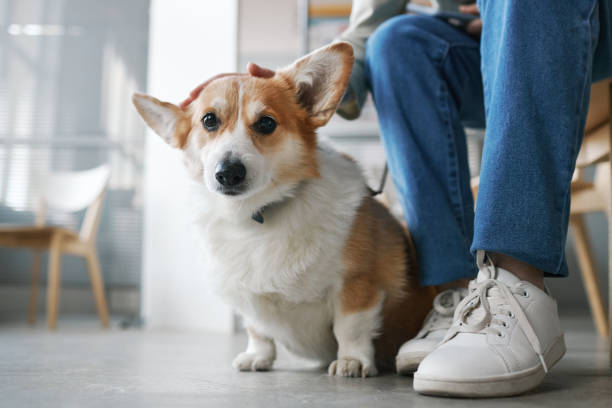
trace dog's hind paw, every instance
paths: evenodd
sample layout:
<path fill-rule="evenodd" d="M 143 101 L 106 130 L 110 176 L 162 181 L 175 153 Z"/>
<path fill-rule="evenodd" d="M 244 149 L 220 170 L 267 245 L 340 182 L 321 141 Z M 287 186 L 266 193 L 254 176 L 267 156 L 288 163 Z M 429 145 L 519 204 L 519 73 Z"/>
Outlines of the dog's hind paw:
<path fill-rule="evenodd" d="M 358 359 L 350 357 L 343 357 L 336 360 L 331 363 L 328 369 L 328 374 L 331 376 L 356 377 L 363 377 L 363 378 L 377 375 L 377 369 L 373 363 L 366 361 L 362 361 Z"/>
<path fill-rule="evenodd" d="M 267 371 L 271 370 L 274 362 L 274 358 L 266 355 L 255 353 L 251 353 L 243 352 L 238 355 L 234 360 L 232 364 L 234 368 L 240 371 Z"/>

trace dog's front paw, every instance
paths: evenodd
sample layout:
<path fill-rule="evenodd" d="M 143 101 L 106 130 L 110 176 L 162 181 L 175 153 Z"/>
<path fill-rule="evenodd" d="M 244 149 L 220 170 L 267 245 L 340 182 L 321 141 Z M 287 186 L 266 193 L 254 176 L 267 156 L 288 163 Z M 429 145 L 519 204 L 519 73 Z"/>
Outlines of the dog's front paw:
<path fill-rule="evenodd" d="M 366 361 L 351 357 L 343 357 L 331 363 L 328 370 L 328 374 L 331 376 L 358 377 L 363 377 L 363 378 L 377 375 L 377 370 L 374 364 L 370 361 Z"/>
<path fill-rule="evenodd" d="M 270 356 L 265 355 L 256 353 L 251 353 L 243 352 L 238 355 L 234 360 L 232 364 L 234 368 L 240 371 L 267 371 L 271 370 L 274 362 L 274 358 Z"/>

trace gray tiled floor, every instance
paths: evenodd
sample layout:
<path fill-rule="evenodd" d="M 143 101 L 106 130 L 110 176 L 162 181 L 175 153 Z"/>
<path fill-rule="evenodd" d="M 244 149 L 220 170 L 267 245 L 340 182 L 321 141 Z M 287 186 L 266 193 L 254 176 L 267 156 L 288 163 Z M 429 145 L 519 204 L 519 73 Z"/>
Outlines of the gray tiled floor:
<path fill-rule="evenodd" d="M 0 407 L 49 406 L 151 407 L 156 406 L 183 407 L 325 407 L 392 407 L 407 406 L 430 407 L 487 407 L 493 405 L 491 400 L 455 400 L 418 396 L 411 388 L 411 378 L 388 375 L 367 379 L 330 378 L 322 371 L 282 353 L 274 371 L 267 373 L 236 373 L 229 365 L 234 355 L 243 348 L 246 340 L 243 336 L 231 336 L 114 329 L 102 332 L 93 321 L 73 321 L 63 319 L 57 332 L 49 333 L 41 327 L 33 329 L 22 326 L 0 326 Z M 564 359 L 555 367 L 537 391 L 520 397 L 494 400 L 494 406 L 612 407 L 612 372 L 607 366 L 607 350 L 604 342 L 595 336 L 588 316 L 564 319 L 568 352 Z"/>

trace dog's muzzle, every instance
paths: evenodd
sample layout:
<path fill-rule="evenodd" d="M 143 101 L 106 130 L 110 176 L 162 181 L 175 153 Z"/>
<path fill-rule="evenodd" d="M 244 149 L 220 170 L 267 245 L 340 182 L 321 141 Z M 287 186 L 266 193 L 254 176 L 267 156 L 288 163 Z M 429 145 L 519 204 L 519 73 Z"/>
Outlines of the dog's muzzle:
<path fill-rule="evenodd" d="M 236 195 L 241 193 L 244 189 L 243 187 L 247 172 L 246 168 L 242 162 L 236 159 L 227 158 L 220 161 L 215 168 L 215 178 L 222 187 L 221 192 L 228 195 Z"/>

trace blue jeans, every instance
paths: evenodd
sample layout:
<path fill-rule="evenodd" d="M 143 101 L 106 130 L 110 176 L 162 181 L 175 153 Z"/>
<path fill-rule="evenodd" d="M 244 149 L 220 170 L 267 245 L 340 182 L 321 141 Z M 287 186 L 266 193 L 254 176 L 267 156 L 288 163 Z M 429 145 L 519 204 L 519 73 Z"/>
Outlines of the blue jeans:
<path fill-rule="evenodd" d="M 423 285 L 439 284 L 476 275 L 474 255 L 478 249 L 506 254 L 536 267 L 551 275 L 568 275 L 564 252 L 569 216 L 570 182 L 582 138 L 594 69 L 599 78 L 610 74 L 610 41 L 602 46 L 600 27 L 605 28 L 606 42 L 609 37 L 609 9 L 596 0 L 566 2 L 557 0 L 509 1 L 479 1 L 484 26 L 480 42 L 446 22 L 431 17 L 402 15 L 385 22 L 368 40 L 366 52 L 366 73 L 376 106 L 391 175 L 401 198 L 406 220 L 417 248 Z M 476 212 L 471 193 L 464 126 L 485 127 L 486 131 Z"/>

